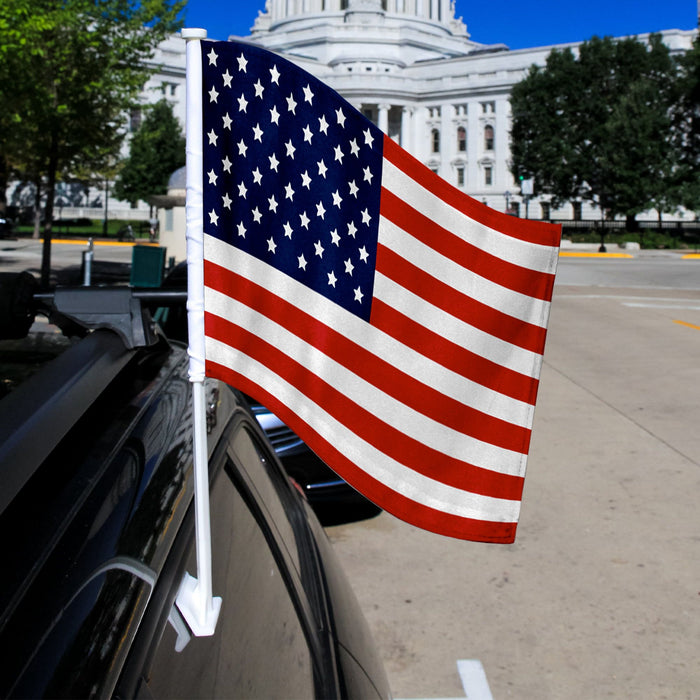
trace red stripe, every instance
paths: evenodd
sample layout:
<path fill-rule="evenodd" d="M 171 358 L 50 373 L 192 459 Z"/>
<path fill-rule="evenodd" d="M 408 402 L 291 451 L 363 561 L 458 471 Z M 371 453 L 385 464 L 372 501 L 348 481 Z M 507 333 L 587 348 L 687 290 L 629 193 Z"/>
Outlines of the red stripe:
<path fill-rule="evenodd" d="M 537 391 L 538 380 L 519 373 L 464 349 L 417 323 L 375 297 L 373 303 L 370 321 L 372 325 L 392 336 L 400 342 L 412 346 L 415 350 L 461 376 L 512 398 L 534 405 Z"/>
<path fill-rule="evenodd" d="M 383 156 L 426 189 L 439 197 L 447 204 L 462 212 L 472 219 L 484 225 L 514 238 L 546 246 L 558 246 L 561 235 L 561 226 L 521 219 L 503 214 L 475 200 L 448 183 L 430 170 L 386 136 L 384 136 Z"/>
<path fill-rule="evenodd" d="M 399 494 L 367 474 L 275 397 L 244 376 L 224 366 L 208 361 L 206 365 L 206 375 L 217 378 L 250 394 L 270 409 L 306 442 L 313 447 L 318 456 L 328 464 L 332 464 L 348 483 L 386 511 L 414 525 L 439 534 L 467 540 L 498 543 L 510 543 L 514 541 L 517 523 L 506 523 L 465 518 L 427 507 Z"/>
<path fill-rule="evenodd" d="M 281 350 L 241 327 L 212 314 L 205 313 L 205 332 L 206 336 L 220 341 L 253 358 L 270 369 L 310 399 L 352 432 L 405 467 L 453 487 L 487 496 L 512 500 L 520 500 L 524 478 L 491 471 L 448 456 L 425 445 L 379 419 L 370 412 L 354 402 L 299 363 L 289 357 Z M 314 443 L 309 443 L 310 447 L 314 448 Z"/>
<path fill-rule="evenodd" d="M 308 342 L 355 374 L 389 395 L 420 413 L 452 429 L 502 448 L 522 453 L 527 453 L 531 430 L 484 413 L 460 402 L 415 379 L 318 320 L 260 286 L 210 261 L 205 261 L 206 285 L 228 296 L 234 297 L 246 305 L 259 311 L 297 336 Z M 455 345 L 455 352 L 464 355 L 464 350 Z"/>
<path fill-rule="evenodd" d="M 390 191 L 382 187 L 380 214 L 409 234 L 445 257 L 480 276 L 504 287 L 540 300 L 551 301 L 555 275 L 549 273 L 534 271 L 504 260 L 481 249 L 440 226 Z"/>
<path fill-rule="evenodd" d="M 474 299 L 458 291 L 409 262 L 386 246 L 378 244 L 376 270 L 405 288 L 456 318 L 501 340 L 538 354 L 544 353 L 546 329 L 515 318 Z"/>

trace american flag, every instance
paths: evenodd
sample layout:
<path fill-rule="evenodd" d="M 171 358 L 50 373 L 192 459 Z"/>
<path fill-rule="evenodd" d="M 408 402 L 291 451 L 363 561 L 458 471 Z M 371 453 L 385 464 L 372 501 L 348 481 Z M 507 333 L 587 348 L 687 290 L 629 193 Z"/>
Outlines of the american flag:
<path fill-rule="evenodd" d="M 204 284 L 206 372 L 254 396 L 287 423 L 340 476 L 383 509 L 419 527 L 458 538 L 510 543 L 515 538 L 559 244 L 560 227 L 507 217 L 466 196 L 414 159 L 330 88 L 282 57 L 248 44 L 202 41 Z"/>

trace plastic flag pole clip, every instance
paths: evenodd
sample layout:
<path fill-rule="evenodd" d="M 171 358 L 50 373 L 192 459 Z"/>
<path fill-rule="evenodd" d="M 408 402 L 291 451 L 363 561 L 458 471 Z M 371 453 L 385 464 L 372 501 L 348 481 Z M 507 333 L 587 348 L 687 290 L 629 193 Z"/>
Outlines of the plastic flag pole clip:
<path fill-rule="evenodd" d="M 200 41 L 208 36 L 204 29 L 183 29 L 181 37 L 187 41 L 186 54 L 186 176 L 187 180 L 186 203 L 186 222 L 188 282 L 189 376 L 192 388 L 194 431 L 194 455 L 197 579 L 185 573 L 176 600 L 176 605 L 195 636 L 211 636 L 214 632 L 223 600 L 212 595 L 212 565 L 206 415 L 206 402 L 204 388 L 204 331 L 203 226 L 202 103 L 202 73 Z"/>

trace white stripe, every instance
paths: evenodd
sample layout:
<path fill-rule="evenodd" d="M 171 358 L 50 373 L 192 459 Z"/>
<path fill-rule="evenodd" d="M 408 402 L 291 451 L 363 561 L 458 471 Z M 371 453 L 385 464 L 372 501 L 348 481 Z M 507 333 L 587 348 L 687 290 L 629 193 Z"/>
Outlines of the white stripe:
<path fill-rule="evenodd" d="M 410 470 L 360 438 L 268 368 L 244 354 L 207 337 L 207 356 L 223 365 L 235 368 L 289 407 L 306 423 L 311 426 L 329 443 L 340 448 L 345 456 L 367 474 L 394 491 L 418 503 L 456 516 L 500 522 L 517 522 L 521 502 L 482 496 L 451 487 Z"/>
<path fill-rule="evenodd" d="M 449 205 L 436 195 L 430 192 L 385 158 L 383 162 L 382 183 L 384 187 L 435 223 L 479 248 L 499 258 L 529 269 L 554 274 L 558 260 L 558 248 L 524 241 L 499 232 L 471 219 L 465 214 Z"/>
<path fill-rule="evenodd" d="M 513 424 L 528 427 L 532 426 L 533 408 L 530 404 L 509 397 L 463 377 L 415 351 L 377 329 L 365 337 L 365 349 L 408 375 L 426 383 L 437 391 L 466 405 Z M 268 290 L 318 319 L 322 323 L 350 338 L 356 338 L 365 332 L 366 322 L 347 312 L 337 305 L 253 257 L 215 238 L 205 235 L 205 257 L 210 260 L 254 282 L 265 280 L 265 285 Z"/>
<path fill-rule="evenodd" d="M 209 288 L 205 288 L 205 304 L 209 312 L 224 318 L 230 318 L 253 334 L 277 348 L 289 357 L 332 386 L 351 401 L 368 410 L 378 419 L 443 455 L 500 473 L 523 476 L 524 458 L 522 453 L 498 447 L 450 428 L 416 411 L 412 407 L 398 401 L 349 370 L 319 350 L 261 314 L 229 297 Z M 232 353 L 235 362 L 236 353 Z"/>
<path fill-rule="evenodd" d="M 411 263 L 457 291 L 503 313 L 531 324 L 546 327 L 545 323 L 549 312 L 549 303 L 507 288 L 479 275 L 437 252 L 397 226 L 382 216 L 379 227 L 379 242 L 386 246 Z"/>
<path fill-rule="evenodd" d="M 380 273 L 375 274 L 375 297 L 391 304 L 394 308 L 439 336 L 494 362 L 526 376 L 536 377 L 535 371 L 540 355 L 514 345 L 489 334 L 458 319 L 439 308 L 433 306 L 422 298 L 405 289 Z"/>
<path fill-rule="evenodd" d="M 479 660 L 473 659 L 457 661 L 458 671 L 466 694 L 467 700 L 493 700 L 493 698 L 482 663 Z"/>

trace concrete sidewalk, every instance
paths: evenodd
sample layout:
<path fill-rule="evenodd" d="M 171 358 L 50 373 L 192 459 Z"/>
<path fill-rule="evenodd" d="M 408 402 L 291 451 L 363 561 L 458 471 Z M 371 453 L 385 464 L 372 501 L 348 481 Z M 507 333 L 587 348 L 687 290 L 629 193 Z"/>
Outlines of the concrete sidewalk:
<path fill-rule="evenodd" d="M 384 513 L 372 520 L 328 529 L 368 618 L 386 663 L 393 692 L 401 698 L 465 697 L 456 662 L 461 659 L 480 660 L 494 698 L 498 699 L 700 698 L 700 401 L 700 292 L 663 290 L 664 304 L 655 302 L 660 292 L 560 286 L 555 295 L 518 535 L 514 545 L 489 545 L 455 541 L 417 530 Z"/>

